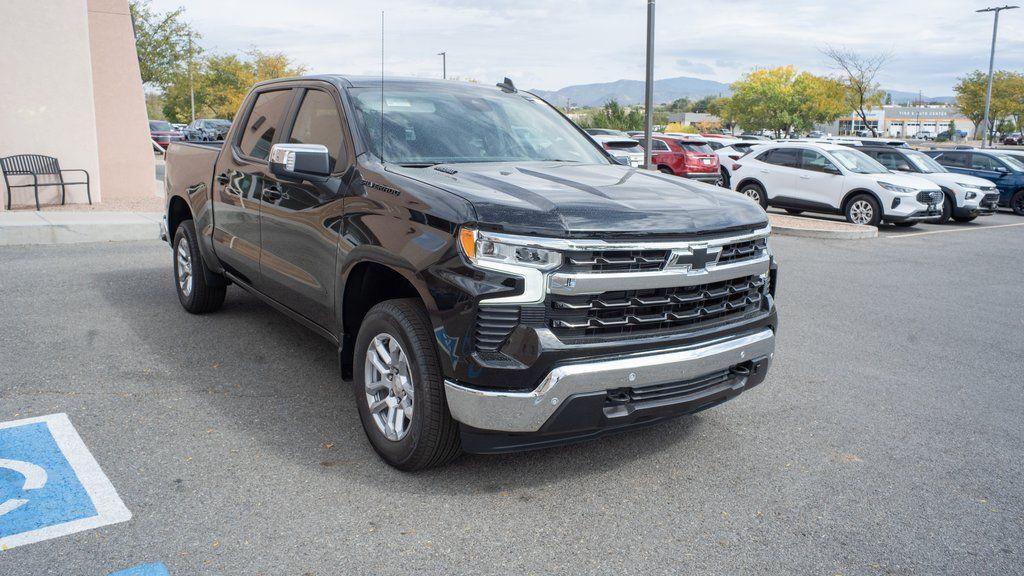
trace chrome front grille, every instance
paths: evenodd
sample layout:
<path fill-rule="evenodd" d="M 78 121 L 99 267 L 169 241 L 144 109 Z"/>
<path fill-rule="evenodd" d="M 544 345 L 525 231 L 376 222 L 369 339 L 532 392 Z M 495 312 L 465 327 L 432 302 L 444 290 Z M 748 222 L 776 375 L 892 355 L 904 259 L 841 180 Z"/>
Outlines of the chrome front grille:
<path fill-rule="evenodd" d="M 563 339 L 632 335 L 658 331 L 699 328 L 722 322 L 737 320 L 761 309 L 767 283 L 764 277 L 757 275 L 702 285 L 642 290 L 612 291 L 596 295 L 574 296 L 549 296 L 547 304 L 550 327 L 555 334 Z"/>
<path fill-rule="evenodd" d="M 943 196 L 942 191 L 922 191 L 917 194 L 917 201 L 924 204 L 939 204 L 941 201 Z"/>
<path fill-rule="evenodd" d="M 573 252 L 566 255 L 567 269 L 583 272 L 625 272 L 661 269 L 669 252 L 662 250 L 623 251 L 611 250 L 601 250 L 588 252 Z"/>

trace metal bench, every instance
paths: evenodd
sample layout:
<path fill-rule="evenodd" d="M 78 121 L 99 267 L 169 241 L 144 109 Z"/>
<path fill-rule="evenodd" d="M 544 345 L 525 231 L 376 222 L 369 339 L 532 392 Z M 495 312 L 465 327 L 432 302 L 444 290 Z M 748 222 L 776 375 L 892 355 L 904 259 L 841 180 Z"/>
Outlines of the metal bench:
<path fill-rule="evenodd" d="M 39 194 L 39 186 L 61 186 L 61 205 L 65 204 L 66 198 L 66 187 L 72 185 L 85 185 L 89 204 L 92 205 L 88 171 L 80 169 L 61 169 L 57 158 L 33 154 L 25 154 L 0 158 L 0 171 L 2 171 L 7 192 L 7 209 L 11 210 L 11 194 L 12 188 L 34 188 L 36 209 L 40 211 Z M 80 172 L 85 174 L 85 180 L 72 182 L 64 181 L 63 172 Z M 32 176 L 33 184 L 26 184 L 12 185 L 8 179 L 13 176 Z M 39 176 L 53 176 L 57 178 L 57 182 L 39 182 Z"/>

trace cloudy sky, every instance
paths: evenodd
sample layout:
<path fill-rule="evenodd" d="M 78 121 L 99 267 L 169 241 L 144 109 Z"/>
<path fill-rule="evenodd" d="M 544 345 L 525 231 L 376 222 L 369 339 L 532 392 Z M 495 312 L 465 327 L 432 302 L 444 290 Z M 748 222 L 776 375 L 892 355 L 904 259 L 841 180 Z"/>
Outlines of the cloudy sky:
<path fill-rule="evenodd" d="M 448 51 L 448 76 L 491 82 L 508 75 L 520 86 L 552 90 L 573 84 L 644 78 L 645 0 L 259 0 L 151 0 L 154 7 L 163 11 L 184 5 L 188 18 L 203 35 L 202 45 L 210 51 L 263 50 L 284 52 L 318 73 L 380 74 L 380 10 L 386 11 L 386 69 L 388 75 L 441 76 L 440 51 Z M 842 45 L 867 53 L 890 51 L 895 57 L 881 78 L 884 87 L 936 96 L 950 95 L 957 77 L 975 69 L 987 69 L 993 17 L 973 12 L 996 1 L 956 0 L 657 0 L 655 77 L 687 76 L 730 82 L 753 68 L 789 64 L 821 74 L 831 71 L 819 48 L 827 44 Z M 1023 9 L 1002 13 L 996 66 L 1006 69 L 1024 70 L 1024 13 Z"/>

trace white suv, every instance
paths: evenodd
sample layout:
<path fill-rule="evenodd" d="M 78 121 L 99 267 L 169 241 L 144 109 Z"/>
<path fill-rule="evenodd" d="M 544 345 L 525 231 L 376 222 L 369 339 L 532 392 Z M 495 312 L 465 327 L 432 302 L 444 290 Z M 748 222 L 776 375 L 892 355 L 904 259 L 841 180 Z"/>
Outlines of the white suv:
<path fill-rule="evenodd" d="M 883 221 L 902 226 L 911 226 L 919 221 L 935 218 L 942 214 L 943 193 L 935 183 L 918 177 L 892 173 L 875 160 L 854 148 L 824 143 L 780 142 L 756 148 L 731 166 L 731 187 L 759 202 L 763 208 L 777 206 L 795 214 L 805 211 L 843 214 L 850 223 L 876 225 Z"/>

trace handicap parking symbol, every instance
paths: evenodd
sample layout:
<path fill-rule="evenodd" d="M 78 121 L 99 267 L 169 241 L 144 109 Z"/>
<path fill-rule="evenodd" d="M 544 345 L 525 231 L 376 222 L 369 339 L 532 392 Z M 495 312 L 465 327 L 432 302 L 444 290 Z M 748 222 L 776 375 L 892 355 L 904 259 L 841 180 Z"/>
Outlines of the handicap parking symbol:
<path fill-rule="evenodd" d="M 0 423 L 0 551 L 85 530 L 129 520 L 132 515 L 64 413 Z"/>

